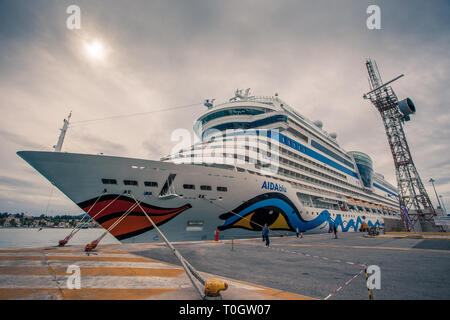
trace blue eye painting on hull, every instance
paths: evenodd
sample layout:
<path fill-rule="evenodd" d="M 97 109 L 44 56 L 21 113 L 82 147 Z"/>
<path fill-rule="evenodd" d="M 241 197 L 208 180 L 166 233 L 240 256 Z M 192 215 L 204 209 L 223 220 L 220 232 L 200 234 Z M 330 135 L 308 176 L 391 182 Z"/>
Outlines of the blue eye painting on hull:
<path fill-rule="evenodd" d="M 318 228 L 323 229 L 328 225 L 329 227 L 335 224 L 342 232 L 357 231 L 364 222 L 359 216 L 355 222 L 352 218 L 344 224 L 341 214 L 337 214 L 334 220 L 328 210 L 323 210 L 318 216 L 311 220 L 307 221 L 301 215 L 301 213 L 287 196 L 279 193 L 266 193 L 248 200 L 243 204 L 232 210 L 219 216 L 225 222 L 217 229 L 224 230 L 234 228 L 241 228 L 254 231 L 261 231 L 266 223 L 271 230 L 285 230 L 295 232 L 297 228 L 302 232 Z M 381 224 L 377 221 L 374 223 L 369 220 L 365 222 L 371 227 L 375 227 Z"/>
<path fill-rule="evenodd" d="M 242 228 L 250 230 L 258 231 L 262 230 L 263 226 L 267 223 L 268 227 L 273 230 L 284 230 L 295 231 L 297 228 L 302 231 L 310 230 L 318 227 L 329 220 L 329 214 L 326 210 L 313 220 L 308 221 L 304 220 L 296 207 L 288 197 L 279 193 L 265 193 L 249 200 L 243 204 L 231 211 L 223 214 L 219 216 L 220 219 L 225 220 L 223 225 L 218 227 L 220 231 L 232 228 Z"/>

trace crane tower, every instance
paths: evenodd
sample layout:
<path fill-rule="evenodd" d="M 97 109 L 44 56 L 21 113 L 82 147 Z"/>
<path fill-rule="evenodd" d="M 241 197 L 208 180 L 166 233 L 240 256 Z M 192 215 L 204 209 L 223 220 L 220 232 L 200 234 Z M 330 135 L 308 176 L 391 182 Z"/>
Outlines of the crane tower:
<path fill-rule="evenodd" d="M 376 62 L 369 59 L 366 59 L 366 66 L 369 76 L 369 81 L 370 91 L 364 95 L 364 99 L 369 99 L 376 108 L 380 112 L 387 136 L 394 162 L 398 187 L 400 212 L 403 222 L 405 230 L 410 231 L 433 231 L 438 230 L 434 223 L 435 211 L 417 170 L 414 164 L 403 127 L 403 123 L 410 120 L 410 115 L 415 113 L 416 109 L 414 104 L 410 98 L 399 101 L 395 93 L 389 84 L 403 76 L 401 75 L 383 84 L 381 78 Z"/>

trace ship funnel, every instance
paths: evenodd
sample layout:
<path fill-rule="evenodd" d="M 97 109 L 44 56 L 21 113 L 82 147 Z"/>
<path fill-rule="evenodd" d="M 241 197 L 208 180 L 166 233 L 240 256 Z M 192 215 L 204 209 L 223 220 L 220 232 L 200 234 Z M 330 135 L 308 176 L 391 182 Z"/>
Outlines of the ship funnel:
<path fill-rule="evenodd" d="M 410 120 L 409 114 L 414 114 L 416 110 L 415 106 L 413 102 L 410 98 L 407 98 L 403 100 L 398 102 L 398 106 L 401 112 L 403 113 L 405 122 Z"/>

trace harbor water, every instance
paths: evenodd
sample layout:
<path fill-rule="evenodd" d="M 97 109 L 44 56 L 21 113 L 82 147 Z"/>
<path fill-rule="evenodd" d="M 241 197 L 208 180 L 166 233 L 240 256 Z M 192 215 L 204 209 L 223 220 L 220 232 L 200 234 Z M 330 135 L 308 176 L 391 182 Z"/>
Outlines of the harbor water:
<path fill-rule="evenodd" d="M 63 239 L 70 233 L 72 229 L 60 228 L 44 228 L 40 230 L 37 228 L 0 228 L 0 248 L 27 247 L 35 247 L 56 246 L 59 240 Z M 82 229 L 70 240 L 69 244 L 74 245 L 84 245 L 96 239 L 106 231 L 101 228 L 91 228 L 89 229 Z M 101 241 L 102 244 L 117 244 L 121 243 L 108 233 Z"/>

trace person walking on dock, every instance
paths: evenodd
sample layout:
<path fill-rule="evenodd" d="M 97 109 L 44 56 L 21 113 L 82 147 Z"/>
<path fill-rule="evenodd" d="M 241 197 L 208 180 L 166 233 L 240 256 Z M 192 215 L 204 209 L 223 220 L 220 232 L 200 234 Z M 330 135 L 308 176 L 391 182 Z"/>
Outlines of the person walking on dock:
<path fill-rule="evenodd" d="M 337 228 L 335 223 L 333 226 L 333 230 L 335 239 L 337 239 Z"/>
<path fill-rule="evenodd" d="M 296 237 L 299 238 L 299 229 L 297 226 L 296 231 Z"/>
<path fill-rule="evenodd" d="M 266 247 L 269 247 L 270 243 L 269 236 L 269 229 L 267 225 L 268 224 L 265 224 L 263 229 L 262 232 L 263 239 L 264 239 L 266 243 L 265 244 Z"/>

